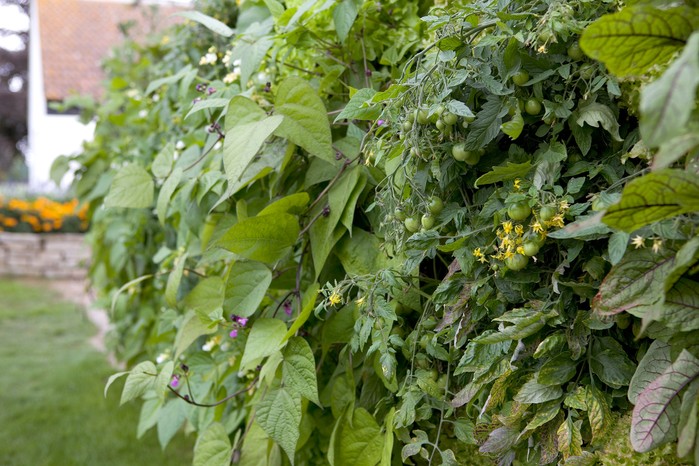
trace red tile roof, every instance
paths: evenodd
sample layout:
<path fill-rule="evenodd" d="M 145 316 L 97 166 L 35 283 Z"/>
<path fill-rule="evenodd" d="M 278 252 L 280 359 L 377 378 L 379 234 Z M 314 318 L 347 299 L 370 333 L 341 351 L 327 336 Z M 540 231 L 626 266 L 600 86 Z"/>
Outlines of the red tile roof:
<path fill-rule="evenodd" d="M 124 37 L 119 29 L 119 24 L 132 20 L 136 25 L 129 30 L 132 38 L 143 38 L 149 33 L 180 21 L 181 18 L 170 16 L 177 11 L 182 11 L 182 7 L 167 5 L 158 5 L 157 21 L 153 20 L 152 5 L 139 5 L 138 2 L 119 2 L 103 0 L 38 0 L 39 27 L 40 31 L 45 93 L 48 101 L 62 100 L 72 93 L 87 94 L 97 98 L 101 95 L 101 84 L 104 77 L 100 64 L 103 58 L 107 56 L 109 50 L 123 41 Z"/>

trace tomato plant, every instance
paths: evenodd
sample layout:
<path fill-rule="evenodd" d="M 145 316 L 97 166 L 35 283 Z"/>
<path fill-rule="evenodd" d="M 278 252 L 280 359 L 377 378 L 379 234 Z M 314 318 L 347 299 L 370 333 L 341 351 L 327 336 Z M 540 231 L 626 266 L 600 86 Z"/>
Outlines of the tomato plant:
<path fill-rule="evenodd" d="M 697 82 L 680 71 L 696 69 L 697 41 L 687 5 L 633 5 L 616 12 L 616 3 L 587 1 L 431 2 L 217 2 L 147 47 L 129 43 L 106 66 L 111 72 L 107 102 L 97 109 L 97 138 L 69 166 L 77 167 L 73 189 L 92 206 L 92 281 L 114 316 L 113 348 L 128 366 L 122 400 L 144 399 L 140 432 L 157 426 L 163 444 L 182 426 L 198 434 L 195 463 L 211 458 L 266 465 L 303 464 L 583 464 L 654 460 L 652 449 L 668 464 L 694 453 L 697 359 L 694 306 L 697 258 L 693 112 L 677 103 L 694 101 Z M 638 16 L 661 19 L 677 37 L 665 64 L 623 59 L 637 54 L 636 31 L 618 30 Z M 598 63 L 577 60 L 576 40 L 589 57 L 605 61 L 611 73 L 642 78 L 621 84 Z M 615 31 L 626 54 L 606 45 L 610 31 Z M 657 428 L 659 417 L 671 419 L 679 434 Z M 630 446 L 618 440 L 631 429 Z M 670 406 L 659 415 L 650 406 Z"/>

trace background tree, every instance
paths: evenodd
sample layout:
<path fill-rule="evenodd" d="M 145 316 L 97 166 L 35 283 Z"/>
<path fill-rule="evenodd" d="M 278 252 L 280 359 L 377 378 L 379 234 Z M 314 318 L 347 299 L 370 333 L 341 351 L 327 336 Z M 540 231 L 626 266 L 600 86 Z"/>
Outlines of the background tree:
<path fill-rule="evenodd" d="M 16 30 L 22 28 L 23 16 L 28 18 L 29 0 L 0 0 L 0 10 L 3 16 L 12 19 L 0 23 L 0 179 L 6 178 L 16 158 L 22 157 L 21 146 L 27 135 L 27 115 L 28 39 L 29 34 L 28 30 Z"/>

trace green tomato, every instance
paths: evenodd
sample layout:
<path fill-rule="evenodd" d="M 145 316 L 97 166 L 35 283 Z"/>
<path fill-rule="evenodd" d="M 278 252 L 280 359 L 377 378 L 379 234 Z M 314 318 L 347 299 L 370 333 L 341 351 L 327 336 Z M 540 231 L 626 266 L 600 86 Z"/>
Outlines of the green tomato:
<path fill-rule="evenodd" d="M 511 257 L 505 260 L 505 264 L 507 268 L 514 271 L 518 271 L 523 269 L 527 265 L 528 261 L 528 257 L 520 254 L 516 254 Z"/>
<path fill-rule="evenodd" d="M 409 131 L 412 129 L 413 125 L 410 121 L 407 120 L 403 122 L 402 127 L 403 131 Z"/>
<path fill-rule="evenodd" d="M 551 206 L 543 206 L 540 210 L 539 215 L 539 219 L 545 222 L 550 220 L 555 216 L 557 212 L 555 208 Z"/>
<path fill-rule="evenodd" d="M 464 161 L 466 163 L 469 165 L 473 166 L 477 164 L 480 160 L 481 156 L 484 154 L 484 150 L 480 149 L 482 150 L 474 151 L 466 151 L 466 155 Z"/>
<path fill-rule="evenodd" d="M 428 205 L 428 209 L 433 215 L 437 215 L 442 211 L 444 206 L 443 202 L 439 197 L 433 196 L 429 201 Z"/>
<path fill-rule="evenodd" d="M 431 213 L 425 213 L 421 218 L 421 223 L 423 228 L 427 230 L 432 228 L 435 224 L 435 220 Z"/>
<path fill-rule="evenodd" d="M 467 152 L 464 143 L 457 143 L 459 144 L 455 144 L 452 148 L 452 156 L 458 161 L 462 161 L 462 162 L 466 160 Z"/>
<path fill-rule="evenodd" d="M 530 77 L 528 72 L 524 70 L 520 70 L 512 76 L 512 80 L 514 84 L 518 86 L 522 86 L 527 82 L 529 81 Z"/>
<path fill-rule="evenodd" d="M 458 120 L 458 116 L 450 112 L 445 112 L 442 116 L 444 123 L 450 126 L 452 126 L 456 124 Z"/>
<path fill-rule="evenodd" d="M 464 121 L 467 123 L 472 123 L 477 118 L 474 116 L 466 116 L 465 118 L 464 116 Z"/>
<path fill-rule="evenodd" d="M 549 115 L 544 117 L 542 120 L 546 125 L 551 126 L 555 121 L 555 116 L 552 114 Z"/>
<path fill-rule="evenodd" d="M 579 71 L 580 76 L 584 79 L 588 80 L 592 78 L 595 74 L 595 68 L 593 64 L 588 63 L 580 67 L 578 71 Z"/>
<path fill-rule="evenodd" d="M 400 208 L 396 208 L 394 211 L 394 215 L 396 219 L 400 221 L 404 221 L 406 218 L 405 212 Z"/>
<path fill-rule="evenodd" d="M 444 105 L 440 104 L 437 108 L 435 113 L 440 116 L 445 112 L 446 108 Z"/>
<path fill-rule="evenodd" d="M 576 41 L 568 47 L 567 52 L 568 56 L 573 60 L 578 61 L 584 59 L 585 55 L 581 48 L 580 47 L 579 43 Z"/>
<path fill-rule="evenodd" d="M 539 252 L 540 248 L 540 245 L 533 241 L 526 241 L 523 245 L 524 253 L 525 255 L 530 257 L 535 255 Z"/>
<path fill-rule="evenodd" d="M 530 115 L 537 115 L 541 112 L 542 108 L 542 107 L 541 103 L 536 98 L 531 98 L 526 101 L 525 106 L 525 111 Z"/>
<path fill-rule="evenodd" d="M 420 221 L 415 217 L 409 217 L 405 219 L 404 224 L 406 230 L 413 233 L 418 231 L 420 227 Z"/>
<path fill-rule="evenodd" d="M 420 109 L 417 114 L 417 118 L 416 119 L 419 124 L 424 125 L 428 123 L 429 122 L 428 113 L 425 109 Z"/>
<path fill-rule="evenodd" d="M 442 132 L 446 129 L 447 125 L 446 124 L 442 119 L 438 119 L 435 124 L 436 128 L 441 132 Z"/>
<path fill-rule="evenodd" d="M 516 203 L 509 206 L 507 212 L 509 217 L 513 220 L 518 221 L 522 221 L 528 218 L 531 213 L 531 209 L 526 201 L 522 201 Z"/>

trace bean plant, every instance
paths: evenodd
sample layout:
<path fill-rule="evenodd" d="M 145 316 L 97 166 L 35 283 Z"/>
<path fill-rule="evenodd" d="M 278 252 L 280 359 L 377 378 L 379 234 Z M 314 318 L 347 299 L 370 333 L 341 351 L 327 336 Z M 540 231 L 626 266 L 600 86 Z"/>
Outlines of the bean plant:
<path fill-rule="evenodd" d="M 626 2 L 578 0 L 384 1 L 204 1 L 197 11 L 181 13 L 187 21 L 143 45 L 129 41 L 105 63 L 110 76 L 105 103 L 94 107 L 97 135 L 78 157 L 60 159 L 52 170 L 57 179 L 73 166 L 75 193 L 91 205 L 92 282 L 113 319 L 112 348 L 129 368 L 109 378 L 126 377 L 120 401 L 143 400 L 138 436 L 154 427 L 163 446 L 182 428 L 197 435 L 193 462 L 198 465 L 273 465 L 676 464 L 696 462 L 699 361 L 697 198 L 696 90 L 699 73 L 698 11 L 694 2 Z"/>

